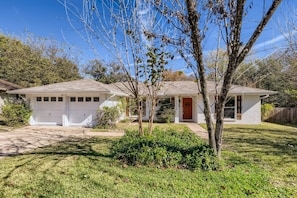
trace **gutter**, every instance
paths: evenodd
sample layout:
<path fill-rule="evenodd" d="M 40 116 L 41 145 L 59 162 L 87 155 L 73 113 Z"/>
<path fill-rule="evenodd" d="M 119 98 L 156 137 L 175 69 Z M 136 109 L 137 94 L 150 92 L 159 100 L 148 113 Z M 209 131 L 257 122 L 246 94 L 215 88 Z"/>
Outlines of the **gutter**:
<path fill-rule="evenodd" d="M 262 96 L 260 96 L 261 101 L 263 99 L 265 99 L 269 97 L 269 94 Z"/>

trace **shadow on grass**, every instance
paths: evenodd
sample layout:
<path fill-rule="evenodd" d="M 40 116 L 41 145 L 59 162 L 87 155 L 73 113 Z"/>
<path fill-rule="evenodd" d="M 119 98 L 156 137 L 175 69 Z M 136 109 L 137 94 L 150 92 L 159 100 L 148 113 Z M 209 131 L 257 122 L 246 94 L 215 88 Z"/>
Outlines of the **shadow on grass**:
<path fill-rule="evenodd" d="M 225 135 L 224 140 L 226 144 L 232 147 L 236 150 L 243 153 L 255 152 L 260 153 L 267 155 L 273 155 L 282 157 L 283 156 L 290 156 L 290 159 L 297 159 L 297 131 L 290 131 L 270 129 L 264 129 L 258 128 L 250 129 L 237 127 L 235 128 L 231 128 L 225 129 Z"/>
<path fill-rule="evenodd" d="M 14 167 L 2 178 L 4 181 L 9 179 L 14 173 L 20 169 L 23 169 L 23 167 L 30 166 L 30 170 L 36 169 L 41 166 L 39 165 L 49 162 L 52 164 L 43 172 L 46 172 L 54 167 L 56 167 L 59 162 L 69 157 L 77 157 L 82 156 L 87 158 L 93 161 L 98 160 L 98 157 L 111 159 L 114 157 L 110 153 L 109 148 L 116 139 L 104 138 L 99 138 L 93 137 L 95 138 L 83 139 L 75 138 L 64 141 L 58 143 L 35 149 L 35 150 L 18 155 L 14 155 L 15 157 Z"/>
<path fill-rule="evenodd" d="M 107 138 L 91 138 L 89 139 L 73 139 L 64 141 L 35 150 L 26 154 L 28 154 L 33 155 L 31 154 L 52 155 L 63 155 L 67 156 L 68 155 L 87 156 L 91 156 L 110 157 L 108 158 L 114 157 L 109 153 L 109 149 L 104 148 L 107 144 L 111 144 L 115 141 L 114 140 Z"/>
<path fill-rule="evenodd" d="M 78 182 L 86 183 L 96 188 L 100 188 L 112 191 L 114 187 L 109 185 L 95 180 L 90 177 L 91 174 L 96 171 L 100 174 L 109 175 L 113 178 L 123 177 L 113 170 L 113 165 L 117 164 L 110 153 L 110 148 L 115 140 L 116 142 L 116 138 L 111 138 L 93 137 L 95 138 L 83 139 L 75 138 L 40 148 L 34 150 L 14 157 L 8 158 L 7 170 L 4 171 L 0 178 L 0 181 L 2 180 L 2 184 L 0 183 L 0 189 L 5 186 L 6 192 L 11 191 L 16 193 L 21 192 L 20 196 L 29 197 L 59 197 L 67 191 L 68 186 L 64 184 L 71 178 L 73 180 L 74 184 Z M 31 184 L 29 179 L 33 177 L 35 181 L 31 183 L 38 183 L 38 185 Z M 2 196 L 0 191 L 0 197 L 4 196 L 4 193 Z M 18 176 L 22 174 L 22 178 Z"/>

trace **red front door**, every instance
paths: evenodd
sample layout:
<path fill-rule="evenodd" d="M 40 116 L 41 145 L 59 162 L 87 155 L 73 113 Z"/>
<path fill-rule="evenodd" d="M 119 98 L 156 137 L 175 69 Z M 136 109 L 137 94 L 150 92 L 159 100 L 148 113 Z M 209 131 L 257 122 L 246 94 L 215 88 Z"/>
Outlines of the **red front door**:
<path fill-rule="evenodd" d="M 192 119 L 192 98 L 183 98 L 183 119 Z"/>

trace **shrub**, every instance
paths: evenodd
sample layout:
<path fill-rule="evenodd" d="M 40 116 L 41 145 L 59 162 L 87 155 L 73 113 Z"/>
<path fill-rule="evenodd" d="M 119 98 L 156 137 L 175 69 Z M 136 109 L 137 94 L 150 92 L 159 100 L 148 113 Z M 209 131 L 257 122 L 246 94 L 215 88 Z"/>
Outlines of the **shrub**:
<path fill-rule="evenodd" d="M 116 122 L 120 115 L 120 113 L 117 106 L 114 106 L 110 107 L 104 106 L 103 109 L 99 110 L 98 113 L 96 126 L 100 128 L 105 128 L 103 129 L 110 128 L 114 128 L 116 126 Z"/>
<path fill-rule="evenodd" d="M 274 106 L 271 104 L 264 104 L 262 105 L 261 106 L 261 120 L 264 121 L 267 119 L 268 119 L 268 117 L 273 109 L 274 109 Z"/>
<path fill-rule="evenodd" d="M 112 150 L 114 157 L 129 165 L 145 165 L 161 167 L 179 167 L 191 169 L 195 169 L 212 170 L 216 169 L 218 165 L 216 157 L 212 149 L 201 140 L 201 139 L 191 132 L 187 130 L 180 132 L 175 131 L 174 129 L 162 130 L 158 128 L 155 128 L 152 135 L 148 135 L 140 136 L 137 131 L 127 131 L 125 136 L 123 137 L 113 145 Z"/>
<path fill-rule="evenodd" d="M 5 124 L 9 126 L 13 126 L 18 125 L 28 124 L 30 117 L 32 112 L 29 105 L 25 102 L 22 100 L 15 100 L 11 101 L 6 101 L 5 104 L 2 108 L 2 112 L 4 119 Z"/>
<path fill-rule="evenodd" d="M 173 122 L 175 114 L 174 105 L 174 104 L 170 98 L 162 98 L 164 99 L 160 99 L 159 104 L 159 108 L 156 112 L 156 117 L 160 122 L 164 122 L 168 123 Z"/>

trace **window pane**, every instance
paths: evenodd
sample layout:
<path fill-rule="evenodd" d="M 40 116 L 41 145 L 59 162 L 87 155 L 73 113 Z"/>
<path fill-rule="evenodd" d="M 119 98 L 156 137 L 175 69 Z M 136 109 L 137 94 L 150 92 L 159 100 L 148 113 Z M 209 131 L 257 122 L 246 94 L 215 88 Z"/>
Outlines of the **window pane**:
<path fill-rule="evenodd" d="M 225 108 L 224 111 L 224 118 L 230 118 L 234 119 L 235 117 L 235 108 Z"/>
<path fill-rule="evenodd" d="M 78 102 L 83 102 L 83 99 L 85 98 L 81 97 L 78 97 Z"/>
<path fill-rule="evenodd" d="M 85 100 L 87 102 L 91 102 L 91 97 L 86 97 Z"/>
<path fill-rule="evenodd" d="M 48 102 L 49 101 L 49 97 L 45 97 L 44 96 L 43 101 Z"/>
<path fill-rule="evenodd" d="M 76 101 L 76 97 L 70 97 L 70 102 L 75 102 Z"/>
<path fill-rule="evenodd" d="M 51 102 L 55 102 L 56 101 L 56 97 L 51 97 Z"/>
<path fill-rule="evenodd" d="M 42 97 L 36 97 L 36 101 L 40 102 L 41 100 L 42 102 Z"/>
<path fill-rule="evenodd" d="M 93 102 L 99 102 L 99 97 L 93 97 Z"/>
<path fill-rule="evenodd" d="M 63 97 L 58 97 L 58 101 L 61 102 L 63 102 Z"/>
<path fill-rule="evenodd" d="M 235 105 L 235 101 L 234 97 L 229 97 L 231 98 L 227 98 L 227 100 L 225 104 L 225 107 L 234 107 Z"/>

